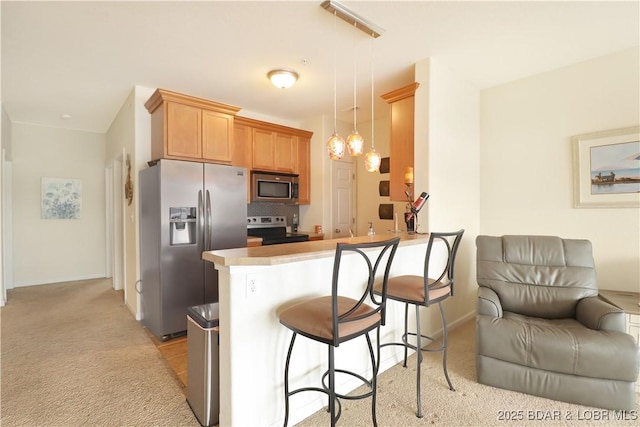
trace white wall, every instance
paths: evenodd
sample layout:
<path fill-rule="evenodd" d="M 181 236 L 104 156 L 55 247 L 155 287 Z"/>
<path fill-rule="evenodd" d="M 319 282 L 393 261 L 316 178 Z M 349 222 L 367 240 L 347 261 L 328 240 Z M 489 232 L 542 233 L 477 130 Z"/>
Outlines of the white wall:
<path fill-rule="evenodd" d="M 151 117 L 144 105 L 156 89 L 139 86 L 135 86 L 125 100 L 107 132 L 107 162 L 119 158 L 122 154 L 123 148 L 131 163 L 131 178 L 134 190 L 132 204 L 128 205 L 125 199 L 125 214 L 123 219 L 124 233 L 124 248 L 125 260 L 124 271 L 125 303 L 131 312 L 139 319 L 140 315 L 140 303 L 136 289 L 136 283 L 140 277 L 139 267 L 138 210 L 138 171 L 147 167 L 147 162 L 151 160 Z M 123 167 L 126 174 L 127 168 L 125 157 Z"/>
<path fill-rule="evenodd" d="M 105 134 L 46 127 L 21 123 L 13 123 L 13 251 L 15 287 L 100 277 L 105 277 L 105 197 L 104 188 Z M 73 220 L 41 220 L 41 177 L 81 179 L 82 183 L 81 219 Z"/>
<path fill-rule="evenodd" d="M 584 238 L 592 241 L 600 289 L 640 290 L 640 214 L 638 208 L 598 209 L 573 209 L 572 135 L 639 125 L 640 112 L 639 48 L 634 48 L 485 90 L 481 94 L 481 214 L 481 233 L 492 235 L 515 234 L 537 234 L 556 235 L 567 238 Z"/>
<path fill-rule="evenodd" d="M 365 142 L 364 154 L 356 158 L 357 169 L 357 224 L 356 235 L 360 236 L 368 234 L 368 222 L 372 222 L 376 233 L 381 235 L 394 228 L 394 220 L 384 220 L 379 218 L 379 204 L 394 204 L 394 210 L 398 213 L 398 229 L 406 229 L 403 217 L 406 203 L 402 202 L 391 202 L 389 196 L 379 196 L 379 181 L 389 181 L 389 173 L 369 172 L 364 167 L 364 155 L 370 151 L 372 140 L 371 120 L 358 124 L 358 130 Z M 389 157 L 390 151 L 390 106 L 387 106 L 387 110 L 381 113 L 374 123 L 374 141 L 375 148 L 382 158 Z"/>
<path fill-rule="evenodd" d="M 416 91 L 415 120 L 414 174 L 415 194 L 425 191 L 431 195 L 419 216 L 419 232 L 448 231 L 466 230 L 456 258 L 455 297 L 444 303 L 448 323 L 466 319 L 475 309 L 477 287 L 475 279 L 475 239 L 480 229 L 480 183 L 480 114 L 479 107 L 480 91 L 436 59 L 430 58 L 417 62 L 415 70 L 415 79 L 420 85 Z M 430 310 L 431 330 L 440 329 L 440 320 L 437 310 Z"/>

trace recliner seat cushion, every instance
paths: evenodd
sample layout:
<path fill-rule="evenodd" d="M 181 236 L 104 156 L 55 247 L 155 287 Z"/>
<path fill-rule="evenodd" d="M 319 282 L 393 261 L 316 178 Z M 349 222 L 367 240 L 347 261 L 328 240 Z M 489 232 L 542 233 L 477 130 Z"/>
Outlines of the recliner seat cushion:
<path fill-rule="evenodd" d="M 618 332 L 600 331 L 587 328 L 574 319 L 548 319 L 534 318 L 505 311 L 502 319 L 478 315 L 478 328 L 477 353 L 486 356 L 527 367 L 566 374 L 595 378 L 628 381 L 632 382 L 636 380 L 637 372 L 636 365 L 629 363 L 616 363 L 615 360 L 634 360 L 637 356 L 638 349 L 631 335 Z"/>

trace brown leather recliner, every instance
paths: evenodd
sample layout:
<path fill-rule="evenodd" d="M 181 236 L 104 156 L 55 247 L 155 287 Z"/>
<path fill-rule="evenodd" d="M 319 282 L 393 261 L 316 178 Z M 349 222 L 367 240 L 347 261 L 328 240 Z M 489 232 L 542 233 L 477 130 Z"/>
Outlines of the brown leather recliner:
<path fill-rule="evenodd" d="M 617 410 L 635 410 L 635 382 L 638 377 L 640 358 L 637 344 L 632 336 L 625 333 L 625 314 L 619 309 L 599 299 L 591 243 L 587 240 L 564 239 L 550 236 L 478 236 L 476 240 L 477 252 L 477 279 L 478 285 L 476 345 L 478 383 L 572 403 Z"/>

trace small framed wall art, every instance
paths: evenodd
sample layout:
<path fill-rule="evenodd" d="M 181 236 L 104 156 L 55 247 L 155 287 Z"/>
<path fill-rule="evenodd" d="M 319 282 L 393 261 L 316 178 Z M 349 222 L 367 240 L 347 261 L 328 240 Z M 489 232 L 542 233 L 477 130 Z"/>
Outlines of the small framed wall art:
<path fill-rule="evenodd" d="M 593 208 L 640 207 L 640 126 L 626 128 L 617 129 L 574 136 L 572 139 L 573 145 L 574 179 L 574 208 Z"/>
<path fill-rule="evenodd" d="M 77 179 L 55 178 L 49 178 L 43 177 L 41 184 L 41 215 L 42 219 L 80 219 L 82 196 L 82 189 L 81 180 Z"/>

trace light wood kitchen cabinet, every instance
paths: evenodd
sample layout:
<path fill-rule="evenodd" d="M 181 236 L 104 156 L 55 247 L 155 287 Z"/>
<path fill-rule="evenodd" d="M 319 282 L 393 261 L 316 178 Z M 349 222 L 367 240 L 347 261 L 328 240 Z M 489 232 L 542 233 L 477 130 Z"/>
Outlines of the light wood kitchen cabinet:
<path fill-rule="evenodd" d="M 382 95 L 381 97 L 390 104 L 391 108 L 390 143 L 389 169 L 390 177 L 389 193 L 391 201 L 407 201 L 407 197 L 405 193 L 406 187 L 404 179 L 405 168 L 414 166 L 414 132 L 415 92 L 420 83 L 412 83 L 412 84 Z"/>
<path fill-rule="evenodd" d="M 275 132 L 274 137 L 274 166 L 276 171 L 280 171 L 294 173 L 297 168 L 297 136 Z"/>
<path fill-rule="evenodd" d="M 251 131 L 253 132 L 252 147 L 252 169 L 262 170 L 276 171 L 275 164 L 275 152 L 274 131 L 259 128 L 255 128 Z"/>
<path fill-rule="evenodd" d="M 273 172 L 293 173 L 299 175 L 299 198 L 298 204 L 310 204 L 310 141 L 313 133 L 306 131 L 243 117 L 235 117 L 234 128 L 236 133 L 234 146 L 235 154 L 241 150 L 245 153 L 244 158 L 238 155 L 238 159 L 234 160 L 234 164 L 254 170 Z"/>
<path fill-rule="evenodd" d="M 298 204 L 310 204 L 311 199 L 310 180 L 310 138 L 299 136 L 297 140 L 297 161 L 295 173 L 299 174 L 298 183 Z"/>
<path fill-rule="evenodd" d="M 296 140 L 294 135 L 257 128 L 253 129 L 253 168 L 260 170 L 293 173 L 295 169 L 297 160 L 296 145 Z"/>
<path fill-rule="evenodd" d="M 232 106 L 189 96 L 161 89 L 157 89 L 145 105 L 151 116 L 151 154 L 153 160 L 165 158 L 228 164 L 232 163 L 234 153 L 233 148 L 234 116 L 240 109 Z"/>
<path fill-rule="evenodd" d="M 246 168 L 247 172 L 246 176 L 247 182 L 247 203 L 250 203 L 251 197 L 251 176 L 250 172 L 252 168 L 252 159 L 253 131 L 251 127 L 240 123 L 239 124 L 237 119 L 234 124 L 234 141 L 233 148 L 234 152 L 232 165 Z"/>

